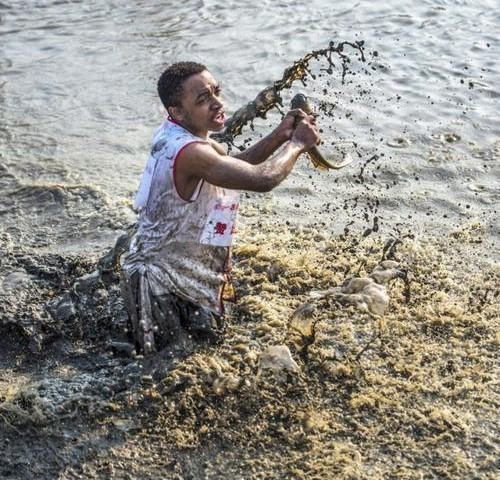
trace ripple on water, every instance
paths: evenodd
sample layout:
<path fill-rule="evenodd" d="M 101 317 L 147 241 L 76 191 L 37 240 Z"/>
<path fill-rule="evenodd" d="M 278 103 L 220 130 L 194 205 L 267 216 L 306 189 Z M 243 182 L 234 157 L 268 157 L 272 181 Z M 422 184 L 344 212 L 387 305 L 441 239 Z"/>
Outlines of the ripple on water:
<path fill-rule="evenodd" d="M 390 147 L 395 148 L 405 148 L 409 147 L 412 143 L 409 138 L 399 137 L 395 137 L 395 138 L 389 140 L 385 143 Z"/>

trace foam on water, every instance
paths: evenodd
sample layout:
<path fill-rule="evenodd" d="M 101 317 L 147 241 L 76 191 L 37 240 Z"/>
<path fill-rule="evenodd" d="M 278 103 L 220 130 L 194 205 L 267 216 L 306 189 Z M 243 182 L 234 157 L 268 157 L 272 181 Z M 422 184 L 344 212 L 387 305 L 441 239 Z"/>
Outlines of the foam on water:
<path fill-rule="evenodd" d="M 20 342 L 32 342 L 32 349 L 45 350 L 59 337 L 59 346 L 53 349 L 59 358 L 46 358 L 36 370 L 19 378 L 12 367 L 3 370 L 0 386 L 0 416 L 11 433 L 34 426 L 55 439 L 86 431 L 73 423 L 86 414 L 104 424 L 106 433 L 98 441 L 99 449 L 107 448 L 110 431 L 124 439 L 107 453 L 106 459 L 89 459 L 77 468 L 66 455 L 61 456 L 75 474 L 93 475 L 110 463 L 115 470 L 154 475 L 164 467 L 162 462 L 141 462 L 161 453 L 168 459 L 185 458 L 179 471 L 207 478 L 247 476 L 256 471 L 263 476 L 318 478 L 334 473 L 341 477 L 382 478 L 398 473 L 421 475 L 468 476 L 476 471 L 491 472 L 495 450 L 495 353 L 498 348 L 498 266 L 481 252 L 471 255 L 484 241 L 485 229 L 481 224 L 464 225 L 442 239 L 414 238 L 414 234 L 392 238 L 329 235 L 314 228 L 288 228 L 261 223 L 245 225 L 235 252 L 234 283 L 237 301 L 228 319 L 225 339 L 218 347 L 192 345 L 188 358 L 164 352 L 148 359 L 116 357 L 106 345 L 109 339 L 123 334 L 125 324 L 112 265 L 101 260 L 98 274 L 91 274 L 97 259 L 53 257 L 37 258 L 13 256 L 8 261 L 18 266 L 5 280 L 1 314 L 2 343 L 10 350 Z M 17 441 L 6 445 L 13 460 L 21 453 Z M 31 306 L 27 316 L 11 309 L 22 304 Z M 46 299 L 61 299 L 48 308 L 54 317 L 47 316 Z M 45 472 L 53 472 L 49 463 L 42 463 Z M 73 309 L 60 307 L 63 300 Z"/>

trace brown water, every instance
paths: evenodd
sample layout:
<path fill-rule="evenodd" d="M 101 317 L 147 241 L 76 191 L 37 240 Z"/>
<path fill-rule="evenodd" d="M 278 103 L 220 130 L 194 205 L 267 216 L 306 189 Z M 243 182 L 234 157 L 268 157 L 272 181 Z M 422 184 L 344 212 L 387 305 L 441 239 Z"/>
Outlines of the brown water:
<path fill-rule="evenodd" d="M 494 478 L 498 469 L 498 222 L 500 131 L 498 112 L 500 68 L 498 1 L 387 2 L 383 4 L 314 1 L 306 2 L 118 2 L 96 1 L 4 1 L 0 3 L 0 409 L 0 477 L 14 478 Z M 234 274 L 237 299 L 223 343 L 216 347 L 193 345 L 186 359 L 164 352 L 149 359 L 122 357 L 109 342 L 123 339 L 126 325 L 115 272 L 109 261 L 100 263 L 100 275 L 93 275 L 99 258 L 134 217 L 129 207 L 147 156 L 152 130 L 163 120 L 154 86 L 164 64 L 188 58 L 205 63 L 221 82 L 229 114 L 282 77 L 283 71 L 306 53 L 343 41 L 364 41 L 365 60 L 346 46 L 350 64 L 343 83 L 340 63 L 327 73 L 328 61 L 310 62 L 313 77 L 283 93 L 284 106 L 298 90 L 307 93 L 318 110 L 325 155 L 353 154 L 355 161 L 340 172 L 319 172 L 304 158 L 285 182 L 268 195 L 245 194 Z M 275 126 L 281 115 L 274 110 L 245 130 L 236 142 L 252 142 Z M 275 368 L 269 348 L 286 346 L 291 355 L 287 368 Z M 389 258 L 401 273 L 385 285 L 373 286 L 383 277 L 379 265 Z M 357 277 L 364 288 L 350 288 Z"/>
<path fill-rule="evenodd" d="M 82 185 L 90 192 L 96 189 L 112 204 L 113 214 L 107 206 L 102 209 L 103 216 L 114 216 L 119 205 L 132 199 L 146 158 L 152 130 L 163 118 L 155 90 L 156 79 L 166 63 L 187 58 L 204 62 L 221 81 L 229 113 L 253 98 L 259 90 L 281 77 L 283 70 L 310 50 L 326 47 L 330 41 L 365 40 L 371 76 L 362 73 L 365 66 L 354 61 L 348 84 L 341 86 L 338 73 L 315 80 L 304 89 L 325 111 L 334 103 L 333 118 L 321 118 L 326 146 L 333 141 L 347 149 L 363 149 L 363 155 L 384 154 L 383 160 L 366 168 L 369 190 L 356 182 L 361 160 L 342 172 L 325 175 L 315 171 L 303 161 L 285 183 L 265 200 L 278 217 L 291 215 L 303 221 L 321 221 L 341 231 L 348 218 L 338 206 L 349 203 L 348 217 L 359 216 L 363 228 L 363 211 L 352 208 L 355 197 L 360 205 L 377 198 L 387 226 L 405 222 L 418 230 L 428 226 L 447 229 L 464 220 L 479 220 L 497 230 L 499 122 L 497 110 L 500 79 L 497 58 L 498 1 L 475 3 L 455 1 L 386 4 L 382 6 L 344 2 L 260 2 L 254 6 L 234 2 L 188 1 L 174 6 L 163 2 L 13 2 L 2 3 L 0 30 L 0 149 L 4 171 L 0 206 L 11 213 L 3 216 L 8 229 L 20 220 L 25 223 L 23 201 L 34 202 L 40 207 L 36 224 L 29 222 L 22 232 L 31 237 L 38 224 L 54 221 L 49 194 L 38 189 L 45 184 Z M 55 237 L 71 237 L 76 228 L 61 219 Z M 256 137 L 278 121 L 277 115 L 256 123 Z M 94 222 L 78 227 L 79 237 L 96 237 Z M 35 183 L 38 191 L 19 197 L 11 188 L 20 185 L 29 189 Z M 12 214 L 12 202 L 19 204 L 19 214 Z M 72 201 L 78 202 L 82 194 L 73 191 Z M 82 201 L 82 211 L 88 202 L 87 196 Z"/>

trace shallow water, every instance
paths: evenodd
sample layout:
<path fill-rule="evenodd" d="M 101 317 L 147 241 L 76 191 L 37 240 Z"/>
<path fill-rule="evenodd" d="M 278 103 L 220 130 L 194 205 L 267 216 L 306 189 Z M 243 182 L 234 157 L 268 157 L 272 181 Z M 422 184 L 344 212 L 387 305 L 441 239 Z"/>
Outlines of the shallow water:
<path fill-rule="evenodd" d="M 476 3 L 463 1 L 388 2 L 384 6 L 363 2 L 313 2 L 259 2 L 251 5 L 240 2 L 189 1 L 173 5 L 169 2 L 53 1 L 4 1 L 0 8 L 0 148 L 3 186 L 0 201 L 6 228 L 31 238 L 42 223 L 59 238 L 74 235 L 77 226 L 54 213 L 51 192 L 40 194 L 40 184 L 82 185 L 81 209 L 100 207 L 103 218 L 99 223 L 120 228 L 107 218 L 116 216 L 117 207 L 131 200 L 147 155 L 150 134 L 163 117 L 155 91 L 155 81 L 165 64 L 185 58 L 204 62 L 221 81 L 229 113 L 253 98 L 258 91 L 280 77 L 284 69 L 310 50 L 327 46 L 329 41 L 364 40 L 368 58 L 373 68 L 367 76 L 359 62 L 353 61 L 352 83 L 341 87 L 338 72 L 309 83 L 305 89 L 297 85 L 292 93 L 301 89 L 311 94 L 318 108 L 321 102 L 335 103 L 334 118 L 320 117 L 327 153 L 331 141 L 352 152 L 354 142 L 364 151 L 361 160 L 339 172 L 317 172 L 303 160 L 286 182 L 267 197 L 257 215 L 294 216 L 297 220 L 323 222 L 339 231 L 354 217 L 363 229 L 373 222 L 364 216 L 368 204 L 378 198 L 382 229 L 406 222 L 416 231 L 429 227 L 446 228 L 466 220 L 479 220 L 497 233 L 498 169 L 500 125 L 497 109 L 500 84 L 497 1 Z M 386 155 L 366 168 L 364 185 L 356 183 L 362 162 L 374 153 Z M 279 116 L 271 115 L 268 121 L 257 120 L 255 138 L 277 123 Z M 93 222 L 78 229 L 80 237 L 93 242 L 97 236 Z M 37 204 L 37 221 L 27 220 L 31 213 L 23 204 Z M 72 210 L 78 216 L 81 211 L 77 205 Z M 123 223 L 130 219 L 123 210 Z M 36 192 L 28 192 L 36 184 Z"/>

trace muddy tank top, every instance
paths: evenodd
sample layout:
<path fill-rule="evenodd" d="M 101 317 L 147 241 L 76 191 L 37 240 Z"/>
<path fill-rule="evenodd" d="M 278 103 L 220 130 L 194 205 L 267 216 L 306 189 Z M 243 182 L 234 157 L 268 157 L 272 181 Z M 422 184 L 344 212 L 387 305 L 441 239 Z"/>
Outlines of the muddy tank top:
<path fill-rule="evenodd" d="M 151 151 L 134 204 L 139 215 L 137 231 L 132 240 L 129 252 L 122 257 L 122 268 L 124 276 L 140 273 L 142 282 L 153 295 L 173 293 L 196 304 L 203 306 L 218 314 L 222 313 L 222 289 L 227 279 L 229 252 L 235 230 L 235 224 L 239 201 L 238 192 L 217 187 L 201 180 L 189 200 L 181 199 L 176 187 L 176 163 L 181 152 L 187 145 L 196 142 L 208 143 L 205 139 L 197 137 L 171 120 L 166 120 L 155 133 Z"/>

